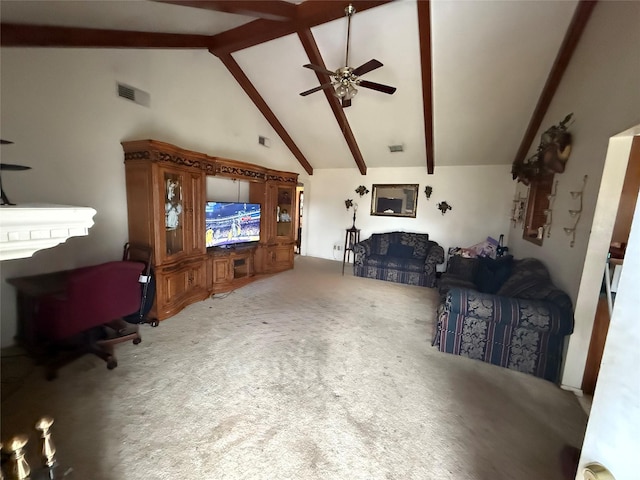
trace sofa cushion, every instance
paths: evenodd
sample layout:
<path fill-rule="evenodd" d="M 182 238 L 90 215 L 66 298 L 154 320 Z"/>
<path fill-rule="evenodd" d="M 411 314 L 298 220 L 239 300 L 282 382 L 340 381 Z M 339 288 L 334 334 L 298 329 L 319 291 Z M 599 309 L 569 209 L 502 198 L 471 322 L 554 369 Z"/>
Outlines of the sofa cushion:
<path fill-rule="evenodd" d="M 532 289 L 536 290 L 539 285 L 543 285 L 551 282 L 548 271 L 544 265 L 540 260 L 533 258 L 526 258 L 518 260 L 514 260 L 512 267 L 512 274 L 497 292 L 498 295 L 512 297 L 520 297 L 521 294 Z"/>
<path fill-rule="evenodd" d="M 405 245 L 398 243 L 393 243 L 389 245 L 387 253 L 388 256 L 402 258 L 412 258 L 414 253 L 414 247 L 409 245 Z"/>
<path fill-rule="evenodd" d="M 504 283 L 511 275 L 513 256 L 509 255 L 503 257 L 499 257 L 495 259 L 488 257 L 478 257 L 478 267 L 474 277 L 474 281 L 479 291 L 483 293 L 488 293 L 495 294 L 501 287 Z"/>
<path fill-rule="evenodd" d="M 459 255 L 454 255 L 449 258 L 446 274 L 448 276 L 453 276 L 457 277 L 461 280 L 468 282 L 473 282 L 479 263 L 478 258 L 466 258 Z"/>

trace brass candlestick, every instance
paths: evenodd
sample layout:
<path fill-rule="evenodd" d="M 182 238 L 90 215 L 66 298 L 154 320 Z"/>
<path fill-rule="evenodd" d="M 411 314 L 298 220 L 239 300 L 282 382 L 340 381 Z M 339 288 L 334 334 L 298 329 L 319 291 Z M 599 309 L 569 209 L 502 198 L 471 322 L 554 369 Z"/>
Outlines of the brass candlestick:
<path fill-rule="evenodd" d="M 36 423 L 35 428 L 42 432 L 41 439 L 42 437 L 42 455 L 45 466 L 51 468 L 55 465 L 55 457 L 56 449 L 51 436 L 50 428 L 54 422 L 53 418 L 48 416 L 44 416 Z"/>
<path fill-rule="evenodd" d="M 28 479 L 31 471 L 29 466 L 25 458 L 25 453 L 24 448 L 28 442 L 28 435 L 18 435 L 9 440 L 8 449 L 12 452 L 13 470 L 13 475 L 18 480 L 24 480 Z"/>

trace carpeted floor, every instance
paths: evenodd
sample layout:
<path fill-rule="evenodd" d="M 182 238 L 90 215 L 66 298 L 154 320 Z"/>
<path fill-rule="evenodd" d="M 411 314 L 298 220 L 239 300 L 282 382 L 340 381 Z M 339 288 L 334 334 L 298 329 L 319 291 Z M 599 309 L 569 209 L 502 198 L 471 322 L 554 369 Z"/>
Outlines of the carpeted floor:
<path fill-rule="evenodd" d="M 298 256 L 294 270 L 262 279 L 236 291 L 194 304 L 156 328 L 142 326 L 142 344 L 117 345 L 119 367 L 109 372 L 102 361 L 89 355 L 62 369 L 56 381 L 44 381 L 42 370 L 19 357 L 3 359 L 2 440 L 18 433 L 30 433 L 29 461 L 37 466 L 37 434 L 32 426 L 43 413 L 54 417 L 53 436 L 61 463 L 74 468 L 74 478 L 95 480 L 348 479 L 563 480 L 558 456 L 566 444 L 580 447 L 587 419 L 575 396 L 542 379 L 438 351 L 430 345 L 437 299 L 436 290 L 340 275 L 342 263 Z"/>

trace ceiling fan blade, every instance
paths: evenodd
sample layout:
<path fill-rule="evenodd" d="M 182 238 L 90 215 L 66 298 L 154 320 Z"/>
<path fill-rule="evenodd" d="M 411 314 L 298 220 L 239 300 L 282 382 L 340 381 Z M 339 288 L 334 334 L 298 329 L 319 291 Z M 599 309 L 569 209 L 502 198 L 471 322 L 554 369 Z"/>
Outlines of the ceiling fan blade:
<path fill-rule="evenodd" d="M 306 96 L 312 93 L 331 87 L 333 84 L 331 81 L 330 83 L 326 83 L 319 86 L 306 91 L 305 91 L 299 94 L 302 96 Z"/>
<path fill-rule="evenodd" d="M 307 64 L 303 65 L 304 68 L 308 68 L 312 70 L 332 76 L 335 75 L 335 72 L 330 71 L 327 69 L 323 67 L 311 64 Z"/>
<path fill-rule="evenodd" d="M 362 80 L 357 84 L 362 87 L 371 89 L 382 92 L 388 94 L 393 94 L 396 90 L 396 88 L 390 86 L 377 83 L 364 80 Z"/>
<path fill-rule="evenodd" d="M 345 108 L 351 106 L 351 99 L 347 99 L 343 97 L 341 100 L 341 104 L 342 108 Z"/>
<path fill-rule="evenodd" d="M 376 59 L 373 59 L 354 69 L 352 73 L 354 75 L 359 76 L 381 67 L 384 65 Z"/>

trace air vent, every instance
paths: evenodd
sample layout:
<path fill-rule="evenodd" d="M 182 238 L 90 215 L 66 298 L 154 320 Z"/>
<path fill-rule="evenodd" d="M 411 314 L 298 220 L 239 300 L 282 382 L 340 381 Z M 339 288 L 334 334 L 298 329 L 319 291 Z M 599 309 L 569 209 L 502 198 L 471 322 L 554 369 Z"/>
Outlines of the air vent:
<path fill-rule="evenodd" d="M 400 144 L 401 145 L 389 145 L 388 147 L 391 153 L 399 152 L 403 152 L 404 150 L 404 146 Z"/>
<path fill-rule="evenodd" d="M 262 136 L 259 136 L 259 144 L 264 146 L 268 148 L 270 147 L 270 139 L 266 137 Z"/>
<path fill-rule="evenodd" d="M 148 93 L 136 88 L 122 83 L 118 83 L 117 86 L 118 96 L 134 102 L 140 105 L 148 107 L 150 103 L 150 96 Z"/>

